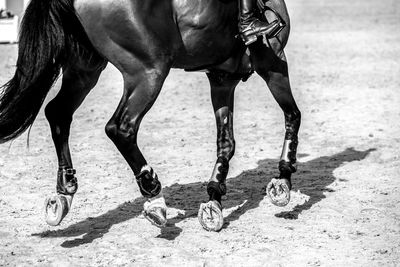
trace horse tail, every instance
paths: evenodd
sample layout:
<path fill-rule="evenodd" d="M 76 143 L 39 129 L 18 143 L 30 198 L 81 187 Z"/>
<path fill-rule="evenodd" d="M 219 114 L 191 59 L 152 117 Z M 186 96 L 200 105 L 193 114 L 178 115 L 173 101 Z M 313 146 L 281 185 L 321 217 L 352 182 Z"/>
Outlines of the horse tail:
<path fill-rule="evenodd" d="M 66 63 L 71 54 L 78 50 L 81 42 L 87 42 L 87 37 L 73 7 L 73 0 L 32 0 L 27 8 L 20 27 L 18 56 L 15 73 L 12 79 L 7 83 L 1 87 L 0 96 L 0 143 L 4 143 L 17 137 L 25 131 L 34 121 L 48 93 L 60 74 L 60 70 Z"/>

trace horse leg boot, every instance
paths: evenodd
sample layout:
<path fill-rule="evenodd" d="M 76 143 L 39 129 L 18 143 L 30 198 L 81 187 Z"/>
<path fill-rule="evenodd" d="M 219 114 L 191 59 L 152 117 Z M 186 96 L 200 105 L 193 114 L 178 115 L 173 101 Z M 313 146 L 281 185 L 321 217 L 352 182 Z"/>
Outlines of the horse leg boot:
<path fill-rule="evenodd" d="M 254 13 L 256 6 L 255 0 L 239 0 L 239 7 L 240 11 L 239 22 L 239 29 L 240 35 L 245 44 L 245 45 L 249 45 L 257 40 L 258 36 L 266 35 L 267 38 L 270 38 L 274 36 L 274 33 L 277 33 L 279 28 L 282 27 L 281 22 L 277 19 L 270 23 L 262 21 L 257 18 Z"/>
<path fill-rule="evenodd" d="M 135 175 L 137 183 L 139 187 L 141 194 L 148 199 L 144 205 L 144 210 L 143 214 L 152 224 L 156 226 L 161 227 L 165 226 L 166 222 L 166 207 L 165 200 L 161 192 L 162 187 L 157 175 L 151 167 L 145 164 L 139 174 Z"/>
<path fill-rule="evenodd" d="M 211 87 L 211 93 L 217 128 L 217 159 L 210 179 L 207 188 L 207 192 L 209 196 L 209 202 L 201 204 L 198 217 L 203 228 L 209 231 L 218 231 L 222 228 L 224 220 L 222 213 L 222 205 L 221 200 L 222 196 L 226 194 L 226 179 L 229 168 L 229 160 L 233 157 L 235 148 L 235 142 L 233 134 L 233 104 L 234 90 L 239 81 L 235 78 L 230 79 L 229 74 L 217 73 L 209 73 L 208 76 Z"/>
<path fill-rule="evenodd" d="M 78 184 L 73 167 L 68 142 L 73 114 L 83 101 L 86 96 L 95 85 L 100 75 L 106 64 L 103 60 L 93 57 L 90 65 L 86 60 L 82 59 L 76 60 L 76 64 L 71 66 L 64 71 L 61 89 L 57 96 L 45 107 L 45 114 L 49 122 L 57 155 L 59 167 L 57 177 L 56 195 L 47 198 L 45 202 L 46 222 L 50 225 L 55 226 L 59 224 L 67 214 L 71 207 L 73 197 L 78 188 Z"/>

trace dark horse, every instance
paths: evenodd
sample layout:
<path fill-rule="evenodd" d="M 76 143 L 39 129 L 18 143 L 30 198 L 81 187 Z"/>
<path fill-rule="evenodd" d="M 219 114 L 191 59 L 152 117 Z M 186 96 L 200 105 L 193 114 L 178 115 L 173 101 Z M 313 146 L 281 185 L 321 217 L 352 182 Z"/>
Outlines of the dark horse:
<path fill-rule="evenodd" d="M 166 207 L 161 185 L 156 174 L 146 161 L 137 145 L 137 134 L 141 120 L 154 103 L 171 68 L 180 68 L 188 70 L 207 70 L 218 133 L 217 138 L 217 160 L 207 187 L 209 202 L 200 206 L 199 219 L 204 229 L 218 231 L 223 225 L 221 198 L 226 192 L 225 182 L 229 167 L 229 161 L 234 154 L 233 117 L 234 89 L 241 80 L 246 80 L 254 70 L 264 79 L 284 114 L 286 132 L 279 167 L 280 174 L 267 185 L 267 193 L 275 205 L 286 205 L 290 200 L 291 175 L 295 170 L 297 136 L 300 124 L 300 112 L 293 98 L 289 82 L 287 62 L 283 50 L 289 37 L 289 19 L 284 0 L 266 0 L 259 15 L 260 19 L 279 20 L 285 27 L 272 38 L 260 38 L 247 49 L 237 35 L 238 0 L 106 0 L 102 1 L 74 0 L 32 0 L 26 11 L 21 27 L 18 58 L 15 75 L 3 88 L 0 101 L 0 141 L 5 142 L 17 137 L 33 123 L 47 94 L 62 70 L 62 84 L 60 92 L 45 108 L 45 114 L 49 122 L 58 158 L 57 194 L 46 201 L 46 220 L 51 225 L 58 225 L 70 209 L 73 197 L 78 188 L 69 148 L 68 141 L 73 114 L 96 83 L 107 62 L 112 63 L 122 74 L 124 82 L 124 93 L 114 114 L 106 126 L 106 133 L 115 144 L 133 171 L 142 195 L 148 199 L 144 206 L 144 215 L 155 225 L 164 226 L 166 222 Z"/>

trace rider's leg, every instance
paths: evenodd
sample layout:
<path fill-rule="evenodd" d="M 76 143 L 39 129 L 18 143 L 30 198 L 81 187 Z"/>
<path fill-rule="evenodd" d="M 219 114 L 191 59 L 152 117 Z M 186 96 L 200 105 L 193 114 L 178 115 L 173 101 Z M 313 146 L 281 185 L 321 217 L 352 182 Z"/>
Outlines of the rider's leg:
<path fill-rule="evenodd" d="M 281 27 L 281 23 L 278 19 L 270 23 L 259 20 L 255 15 L 256 4 L 256 0 L 239 0 L 240 13 L 239 22 L 239 29 L 240 35 L 247 46 L 257 40 L 257 36 L 264 35 L 268 37 L 272 37 L 273 33 L 276 32 L 277 28 Z"/>

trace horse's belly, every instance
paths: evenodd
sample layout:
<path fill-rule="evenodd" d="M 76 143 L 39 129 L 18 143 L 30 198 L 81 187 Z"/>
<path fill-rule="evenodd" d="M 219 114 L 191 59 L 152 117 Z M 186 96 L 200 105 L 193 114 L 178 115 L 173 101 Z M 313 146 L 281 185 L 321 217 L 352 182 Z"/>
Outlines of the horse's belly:
<path fill-rule="evenodd" d="M 218 64 L 224 61 L 231 56 L 234 50 L 236 40 L 233 38 L 225 38 L 219 33 L 195 32 L 191 32 L 182 38 L 183 43 L 182 47 L 175 56 L 175 62 L 173 67 L 178 68 L 191 69 L 206 66 Z"/>

